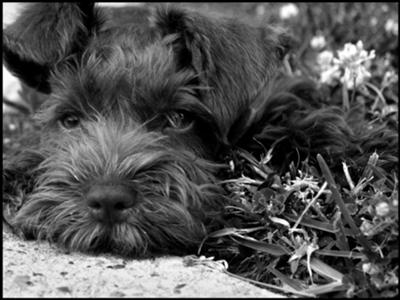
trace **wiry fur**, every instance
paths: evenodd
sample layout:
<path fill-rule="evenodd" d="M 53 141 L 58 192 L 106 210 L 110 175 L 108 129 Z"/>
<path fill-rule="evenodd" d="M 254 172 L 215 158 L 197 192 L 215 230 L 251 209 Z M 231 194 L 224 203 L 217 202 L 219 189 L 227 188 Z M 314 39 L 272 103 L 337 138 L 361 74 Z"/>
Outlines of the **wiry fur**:
<path fill-rule="evenodd" d="M 16 216 L 14 225 L 19 226 L 26 235 L 51 240 L 74 250 L 89 251 L 110 251 L 126 255 L 139 255 L 162 252 L 181 253 L 194 248 L 205 234 L 204 219 L 204 211 L 211 213 L 218 205 L 213 204 L 222 192 L 210 183 L 215 181 L 210 172 L 215 166 L 208 162 L 196 157 L 190 152 L 172 148 L 165 136 L 152 132 L 147 132 L 128 124 L 100 120 L 95 123 L 87 126 L 85 132 L 81 131 L 69 134 L 58 140 L 52 139 L 54 145 L 47 145 L 48 156 L 38 166 L 37 171 L 40 175 L 35 180 L 36 186 Z M 112 185 L 117 183 L 132 187 L 135 191 L 137 205 L 129 211 L 129 216 L 126 222 L 109 227 L 103 226 L 90 217 L 84 200 L 85 194 L 91 185 L 96 184 Z M 132 140 L 140 140 L 140 143 L 131 143 Z"/>
<path fill-rule="evenodd" d="M 354 103 L 346 114 L 339 106 L 333 104 L 330 96 L 318 88 L 315 82 L 307 79 L 296 77 L 291 77 L 280 74 L 270 83 L 270 87 L 265 89 L 258 95 L 262 100 L 249 127 L 237 142 L 237 146 L 251 152 L 257 156 L 262 155 L 267 148 L 274 147 L 272 162 L 281 174 L 286 170 L 291 162 L 298 164 L 306 159 L 313 165 L 317 166 L 316 157 L 320 153 L 328 163 L 330 167 L 338 176 L 337 180 L 343 182 L 342 162 L 346 162 L 354 174 L 355 178 L 359 178 L 371 155 L 375 152 L 379 155 L 376 167 L 390 173 L 396 169 L 398 160 L 398 134 L 395 127 L 391 128 L 386 125 L 367 121 L 366 112 L 362 109 L 363 105 Z"/>
<path fill-rule="evenodd" d="M 185 253 L 194 251 L 208 231 L 222 226 L 218 216 L 229 202 L 218 183 L 219 160 L 238 146 L 258 155 L 268 147 L 275 146 L 273 162 L 283 172 L 291 161 L 298 162 L 308 157 L 311 161 L 321 152 L 333 168 L 347 156 L 357 161 L 376 150 L 387 151 L 380 159 L 384 168 L 396 160 L 394 146 L 398 144 L 392 131 L 377 128 L 368 132 L 356 129 L 354 120 L 344 115 L 339 108 L 323 105 L 323 97 L 311 82 L 289 78 L 274 80 L 274 74 L 290 45 L 290 39 L 283 31 L 266 27 L 252 27 L 230 19 L 216 18 L 172 8 L 158 10 L 152 13 L 141 9 L 101 10 L 88 4 L 40 4 L 31 5 L 12 26 L 6 29 L 3 39 L 5 50 L 3 56 L 6 65 L 27 84 L 50 95 L 35 117 L 42 131 L 25 141 L 24 149 L 5 157 L 3 168 L 3 201 L 11 208 L 9 222 L 28 238 L 47 239 L 69 249 L 90 252 L 108 251 L 123 255 L 142 256 L 159 253 Z M 123 222 L 103 223 L 91 215 L 87 199 L 89 191 L 100 186 L 127 190 L 135 204 L 122 212 L 126 218 Z M 62 120 L 71 114 L 80 120 L 78 128 L 63 129 Z M 171 115 L 178 112 L 185 116 L 171 127 Z"/>

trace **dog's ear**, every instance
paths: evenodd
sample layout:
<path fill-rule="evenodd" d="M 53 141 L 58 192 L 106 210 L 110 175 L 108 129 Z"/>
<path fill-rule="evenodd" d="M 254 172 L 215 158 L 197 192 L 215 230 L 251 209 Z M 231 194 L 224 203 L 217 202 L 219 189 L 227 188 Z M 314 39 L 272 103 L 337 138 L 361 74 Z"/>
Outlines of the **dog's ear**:
<path fill-rule="evenodd" d="M 263 68 L 269 74 L 283 58 L 292 46 L 293 40 L 283 29 L 266 26 L 250 26 L 233 19 L 205 16 L 198 13 L 171 6 L 161 6 L 154 12 L 153 23 L 158 29 L 162 36 L 174 34 L 176 38 L 173 45 L 177 55 L 178 63 L 181 67 L 191 65 L 199 74 L 206 74 L 212 72 L 217 68 L 223 72 L 229 67 L 232 72 L 232 64 L 237 66 L 237 72 L 249 70 L 254 73 Z"/>
<path fill-rule="evenodd" d="M 286 55 L 291 50 L 292 50 L 297 43 L 293 36 L 289 34 L 288 33 L 287 31 L 280 27 L 275 27 L 269 26 L 265 28 L 263 32 L 265 36 L 264 37 L 265 40 L 269 40 L 275 45 L 275 49 L 277 56 L 279 60 L 283 60 Z"/>
<path fill-rule="evenodd" d="M 89 37 L 99 24 L 99 19 L 94 7 L 94 3 L 34 3 L 26 5 L 17 20 L 6 28 L 3 33 L 3 61 L 10 71 L 18 77 L 28 85 L 44 93 L 50 93 L 50 88 L 48 79 L 52 66 L 72 54 L 81 51 L 88 41 Z"/>
<path fill-rule="evenodd" d="M 158 30 L 162 37 L 170 35 L 174 35 L 173 46 L 179 68 L 184 68 L 189 66 L 193 67 L 198 74 L 209 71 L 213 68 L 212 60 L 210 56 L 210 39 L 204 34 L 203 30 L 198 30 L 197 21 L 194 15 L 189 14 L 185 11 L 172 6 L 160 6 L 156 8 L 152 21 L 154 25 Z"/>

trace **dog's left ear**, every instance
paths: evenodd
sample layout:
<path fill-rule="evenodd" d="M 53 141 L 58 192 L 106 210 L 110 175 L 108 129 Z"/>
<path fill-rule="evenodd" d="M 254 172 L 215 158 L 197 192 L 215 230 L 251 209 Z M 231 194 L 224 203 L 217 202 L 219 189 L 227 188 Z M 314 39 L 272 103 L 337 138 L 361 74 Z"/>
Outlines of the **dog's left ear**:
<path fill-rule="evenodd" d="M 176 38 L 173 44 L 177 57 L 179 65 L 183 67 L 191 66 L 200 74 L 206 75 L 218 69 L 218 72 L 232 71 L 232 64 L 238 67 L 233 71 L 258 73 L 263 68 L 269 76 L 293 45 L 293 40 L 283 29 L 266 26 L 256 27 L 241 23 L 234 19 L 211 17 L 194 12 L 171 6 L 162 6 L 155 11 L 153 22 L 163 36 L 175 34 Z"/>

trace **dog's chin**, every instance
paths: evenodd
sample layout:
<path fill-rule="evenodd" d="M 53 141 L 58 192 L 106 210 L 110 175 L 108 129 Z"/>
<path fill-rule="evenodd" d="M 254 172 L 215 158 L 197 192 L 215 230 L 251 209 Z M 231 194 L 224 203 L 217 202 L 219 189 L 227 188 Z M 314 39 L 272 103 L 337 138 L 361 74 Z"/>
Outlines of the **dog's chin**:
<path fill-rule="evenodd" d="M 170 199 L 151 199 L 134 208 L 130 209 L 129 214 L 126 220 L 112 223 L 95 220 L 82 205 L 78 205 L 79 201 L 69 202 L 66 206 L 64 201 L 57 204 L 52 201 L 32 201 L 21 209 L 14 219 L 14 225 L 21 229 L 26 238 L 33 239 L 47 240 L 68 250 L 89 253 L 111 253 L 124 256 L 137 257 L 143 257 L 165 253 L 174 254 L 180 254 L 194 251 L 206 234 L 206 230 L 202 220 L 198 218 L 201 214 L 183 206 L 179 203 Z"/>

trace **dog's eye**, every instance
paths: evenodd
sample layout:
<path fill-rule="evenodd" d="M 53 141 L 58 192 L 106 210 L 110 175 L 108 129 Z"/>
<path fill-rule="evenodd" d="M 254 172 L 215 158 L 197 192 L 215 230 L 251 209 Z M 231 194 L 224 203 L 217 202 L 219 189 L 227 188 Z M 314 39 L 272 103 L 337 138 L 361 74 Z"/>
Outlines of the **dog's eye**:
<path fill-rule="evenodd" d="M 173 111 L 166 115 L 169 127 L 180 129 L 189 125 L 192 121 L 192 120 L 186 112 L 178 111 Z"/>
<path fill-rule="evenodd" d="M 60 119 L 60 123 L 64 128 L 68 129 L 72 129 L 78 126 L 79 126 L 80 122 L 80 118 L 76 115 L 72 114 L 67 114 Z"/>

